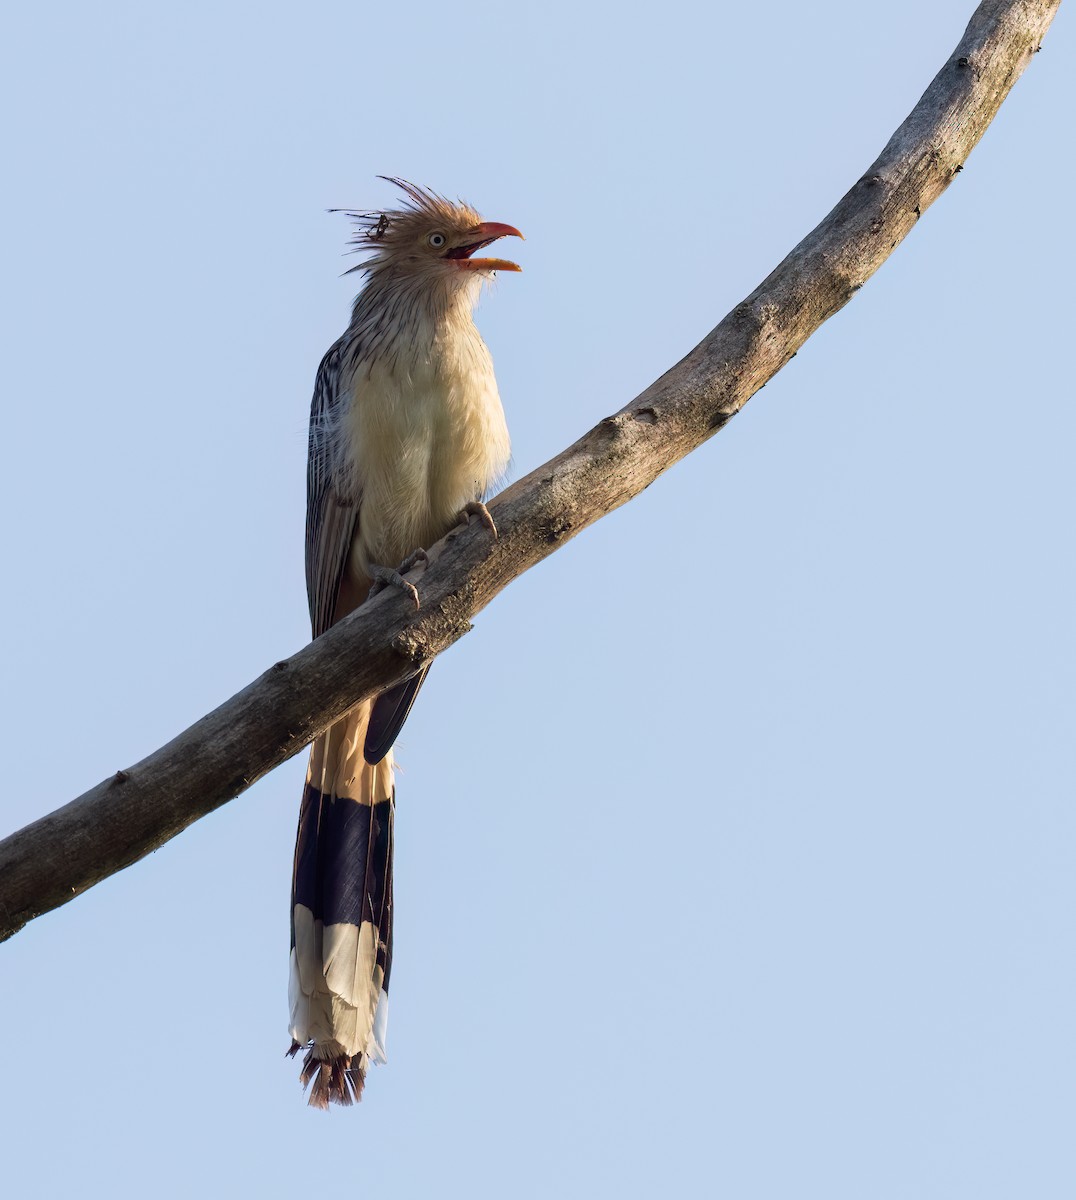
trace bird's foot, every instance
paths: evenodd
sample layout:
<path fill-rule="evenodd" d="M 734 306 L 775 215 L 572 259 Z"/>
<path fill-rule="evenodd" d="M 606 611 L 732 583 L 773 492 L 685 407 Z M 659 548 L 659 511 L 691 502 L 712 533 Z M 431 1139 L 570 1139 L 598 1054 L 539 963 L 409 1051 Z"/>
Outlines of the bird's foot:
<path fill-rule="evenodd" d="M 480 501 L 472 501 L 467 503 L 457 516 L 458 523 L 464 526 L 468 526 L 472 517 L 477 517 L 485 528 L 489 530 L 495 540 L 498 538 L 498 532 L 494 521 L 486 505 Z"/>
<path fill-rule="evenodd" d="M 425 549 L 416 550 L 410 555 L 395 569 L 372 564 L 367 567 L 373 583 L 367 598 L 371 598 L 387 587 L 394 587 L 402 591 L 410 597 L 417 611 L 420 607 L 420 600 L 418 591 L 414 584 L 405 579 L 404 575 L 419 565 L 424 566 L 429 562 Z"/>

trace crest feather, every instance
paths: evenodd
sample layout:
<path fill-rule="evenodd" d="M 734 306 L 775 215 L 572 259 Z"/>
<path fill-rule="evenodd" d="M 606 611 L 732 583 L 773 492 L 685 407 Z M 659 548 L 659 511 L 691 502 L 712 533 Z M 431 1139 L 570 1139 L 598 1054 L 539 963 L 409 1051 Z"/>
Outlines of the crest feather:
<path fill-rule="evenodd" d="M 354 229 L 349 241 L 352 253 L 372 253 L 372 257 L 365 259 L 345 272 L 368 271 L 391 256 L 394 249 L 408 248 L 426 229 L 442 228 L 447 232 L 466 232 L 481 223 L 481 216 L 473 207 L 461 200 L 454 202 L 430 189 L 421 187 L 399 177 L 377 176 L 402 190 L 406 198 L 397 209 L 372 210 L 332 209 L 328 211 L 344 213 L 353 223 Z"/>

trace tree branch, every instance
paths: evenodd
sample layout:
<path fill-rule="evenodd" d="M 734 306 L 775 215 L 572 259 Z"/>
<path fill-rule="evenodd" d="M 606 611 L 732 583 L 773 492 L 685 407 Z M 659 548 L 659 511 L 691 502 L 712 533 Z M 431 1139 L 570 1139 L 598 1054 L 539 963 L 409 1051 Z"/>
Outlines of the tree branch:
<path fill-rule="evenodd" d="M 0 842 L 0 940 L 148 853 L 233 797 L 295 753 L 357 702 L 409 675 L 468 632 L 470 620 L 511 581 L 605 514 L 625 503 L 726 424 L 824 321 L 840 309 L 877 269 L 956 175 L 1044 37 L 1061 0 L 983 0 L 956 49 L 879 157 L 816 229 L 686 357 L 622 410 L 602 421 L 574 445 L 503 492 L 490 506 L 501 534 L 496 543 L 479 527 L 453 533 L 432 549 L 421 583 L 422 609 L 416 614 L 398 591 L 385 592 L 260 678 L 151 756 Z"/>

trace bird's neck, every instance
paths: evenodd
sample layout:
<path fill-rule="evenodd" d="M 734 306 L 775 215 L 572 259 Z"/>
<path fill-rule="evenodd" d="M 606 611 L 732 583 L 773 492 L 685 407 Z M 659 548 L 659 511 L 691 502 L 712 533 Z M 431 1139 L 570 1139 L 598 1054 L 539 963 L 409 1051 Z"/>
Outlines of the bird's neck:
<path fill-rule="evenodd" d="M 397 352 L 401 342 L 418 348 L 424 343 L 435 341 L 456 331 L 466 333 L 473 329 L 473 311 L 480 291 L 481 277 L 467 272 L 457 281 L 434 277 L 415 279 L 374 271 L 354 303 L 350 329 L 369 347 L 392 345 Z"/>

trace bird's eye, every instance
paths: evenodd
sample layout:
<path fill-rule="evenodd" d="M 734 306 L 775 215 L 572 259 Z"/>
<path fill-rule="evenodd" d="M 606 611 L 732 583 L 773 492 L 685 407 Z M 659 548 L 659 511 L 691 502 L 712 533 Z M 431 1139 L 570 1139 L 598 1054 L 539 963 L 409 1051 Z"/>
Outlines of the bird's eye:
<path fill-rule="evenodd" d="M 432 248 L 439 249 L 446 245 L 447 239 L 443 233 L 438 232 L 434 232 L 428 235 L 427 242 Z"/>

